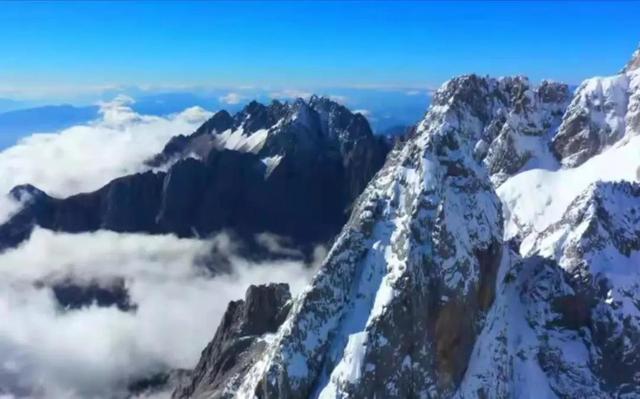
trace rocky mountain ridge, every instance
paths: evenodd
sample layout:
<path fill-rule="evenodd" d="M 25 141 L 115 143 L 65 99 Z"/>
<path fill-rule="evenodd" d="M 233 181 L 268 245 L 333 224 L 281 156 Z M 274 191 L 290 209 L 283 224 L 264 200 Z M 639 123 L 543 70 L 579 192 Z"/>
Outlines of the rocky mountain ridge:
<path fill-rule="evenodd" d="M 612 117 L 603 118 L 588 99 L 592 81 L 585 82 L 570 101 L 567 86 L 547 82 L 532 90 L 525 78 L 484 78 L 472 75 L 451 79 L 435 94 L 433 104 L 414 134 L 390 153 L 384 166 L 357 200 L 352 215 L 309 287 L 293 302 L 287 318 L 275 334 L 268 334 L 266 348 L 254 354 L 248 366 L 212 386 L 205 381 L 195 381 L 201 396 L 174 391 L 174 397 L 300 398 L 421 397 L 438 398 L 581 397 L 630 398 L 638 396 L 640 348 L 638 342 L 640 263 L 640 187 L 637 182 L 595 183 L 575 196 L 559 218 L 540 231 L 528 228 L 527 234 L 506 241 L 503 229 L 503 213 L 511 219 L 512 205 L 494 191 L 514 174 L 526 174 L 532 159 L 553 171 L 573 168 L 618 146 L 637 146 L 628 136 L 635 134 L 635 101 L 640 94 L 637 86 L 624 84 L 636 75 L 627 67 L 623 76 L 614 77 L 605 93 L 624 92 L 625 108 L 609 103 Z M 578 136 L 613 132 L 621 116 L 625 119 L 624 135 L 602 147 L 577 139 L 568 153 L 553 149 L 568 137 L 577 137 L 569 127 L 577 114 L 588 126 L 607 126 L 606 130 L 579 130 Z M 209 352 L 203 352 L 202 362 L 216 362 Z M 521 145 L 522 139 L 531 137 L 537 145 Z M 545 163 L 548 155 L 555 156 L 555 164 Z"/>
<path fill-rule="evenodd" d="M 10 194 L 24 203 L 24 208 L 0 228 L 0 249 L 14 246 L 27 238 L 35 225 L 56 231 L 79 232 L 103 229 L 119 232 L 173 233 L 181 237 L 205 237 L 226 228 L 246 237 L 267 232 L 291 238 L 301 245 L 306 246 L 331 240 L 347 219 L 351 204 L 382 164 L 388 149 L 384 140 L 373 135 L 365 118 L 328 99 L 314 97 L 308 102 L 300 99 L 291 104 L 275 102 L 268 106 L 253 102 L 232 118 L 226 111 L 219 111 L 190 136 L 177 136 L 168 143 L 162 153 L 150 160 L 149 164 L 166 170 L 151 171 L 115 179 L 97 191 L 60 199 L 51 197 L 34 187 L 27 185 L 14 188 Z"/>

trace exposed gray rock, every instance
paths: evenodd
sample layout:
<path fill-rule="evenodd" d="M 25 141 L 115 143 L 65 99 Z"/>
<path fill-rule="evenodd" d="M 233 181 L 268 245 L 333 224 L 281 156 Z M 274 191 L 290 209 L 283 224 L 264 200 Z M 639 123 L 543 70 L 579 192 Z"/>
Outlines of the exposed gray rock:
<path fill-rule="evenodd" d="M 177 385 L 172 397 L 176 399 L 185 398 L 219 398 L 228 397 L 225 390 L 238 384 L 237 376 L 247 371 L 263 351 L 268 341 L 267 335 L 275 333 L 286 317 L 289 311 L 291 298 L 288 285 L 284 284 L 272 284 L 264 286 L 252 286 L 246 291 L 245 299 L 230 303 L 213 339 L 202 352 L 201 359 L 189 377 Z"/>

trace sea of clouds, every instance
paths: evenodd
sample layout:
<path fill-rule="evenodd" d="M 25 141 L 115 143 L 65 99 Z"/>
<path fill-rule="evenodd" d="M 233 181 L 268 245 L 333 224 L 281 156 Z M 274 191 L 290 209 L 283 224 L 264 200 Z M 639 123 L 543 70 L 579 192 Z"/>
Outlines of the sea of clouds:
<path fill-rule="evenodd" d="M 256 262 L 247 260 L 238 255 L 237 246 L 224 232 L 210 239 L 180 239 L 171 235 L 122 234 L 106 231 L 78 234 L 57 233 L 36 227 L 30 239 L 18 247 L 0 254 L 0 398 L 26 397 L 59 398 L 101 398 L 124 397 L 127 383 L 163 370 L 194 367 L 205 344 L 210 340 L 229 301 L 242 298 L 248 285 L 271 282 L 288 282 L 295 293 L 302 289 L 324 255 L 319 249 L 310 263 L 288 260 Z M 197 107 L 166 117 L 144 116 L 131 111 L 131 98 L 119 97 L 112 102 L 102 104 L 101 118 L 95 122 L 53 133 L 34 134 L 21 140 L 17 145 L 0 153 L 0 219 L 5 219 L 21 206 L 3 195 L 16 185 L 30 183 L 56 197 L 97 189 L 115 177 L 144 170 L 144 161 L 162 149 L 171 136 L 193 132 L 210 114 Z M 100 307 L 95 304 L 72 310 L 61 308 L 49 286 L 54 283 L 71 280 L 82 283 L 112 281 L 122 279 L 136 311 L 121 311 L 116 306 Z M 212 275 L 201 263 L 213 250 L 231 263 L 231 273 Z M 265 235 L 257 238 L 267 248 L 285 255 L 295 255 L 275 238 Z"/>

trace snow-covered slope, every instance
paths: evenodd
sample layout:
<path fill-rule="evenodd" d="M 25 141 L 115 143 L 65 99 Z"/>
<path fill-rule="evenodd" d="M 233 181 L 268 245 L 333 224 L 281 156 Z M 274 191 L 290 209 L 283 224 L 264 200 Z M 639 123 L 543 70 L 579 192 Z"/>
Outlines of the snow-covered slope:
<path fill-rule="evenodd" d="M 640 51 L 638 49 L 621 74 L 610 77 L 598 77 L 586 80 L 577 90 L 556 132 L 546 145 L 552 149 L 561 162 L 556 168 L 539 168 L 525 171 L 506 180 L 496 189 L 503 203 L 506 222 L 505 235 L 507 239 L 516 238 L 523 241 L 530 234 L 542 231 L 552 223 L 557 222 L 571 202 L 592 183 L 599 181 L 613 181 L 617 180 L 636 181 L 640 180 L 640 104 L 640 71 L 636 65 Z"/>
<path fill-rule="evenodd" d="M 538 169 L 526 171 L 509 179 L 496 190 L 504 204 L 505 223 L 505 235 L 508 240 L 515 237 L 524 240 L 529 234 L 542 231 L 551 224 L 558 221 L 572 201 L 591 184 L 600 181 L 614 181 L 618 180 L 635 181 L 640 180 L 640 137 L 632 137 L 627 143 L 613 147 L 602 153 L 593 157 L 578 167 L 570 168 L 562 168 L 554 171 Z"/>

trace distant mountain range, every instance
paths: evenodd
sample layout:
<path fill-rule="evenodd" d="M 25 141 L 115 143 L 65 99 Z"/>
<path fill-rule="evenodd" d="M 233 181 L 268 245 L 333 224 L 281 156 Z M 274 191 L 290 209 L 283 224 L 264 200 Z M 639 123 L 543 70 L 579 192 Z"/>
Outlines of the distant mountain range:
<path fill-rule="evenodd" d="M 148 167 L 164 169 L 118 178 L 93 193 L 82 193 L 66 198 L 54 198 L 30 185 L 15 187 L 10 195 L 26 204 L 24 208 L 0 228 L 0 249 L 16 245 L 28 237 L 35 225 L 58 231 L 79 232 L 103 229 L 120 232 L 173 233 L 181 237 L 206 237 L 223 230 L 232 230 L 248 240 L 260 233 L 271 233 L 290 238 L 304 249 L 319 243 L 328 243 L 347 220 L 352 203 L 383 163 L 388 149 L 386 140 L 373 135 L 366 118 L 326 98 L 313 97 L 308 101 L 299 99 L 291 103 L 273 102 L 267 106 L 254 101 L 233 116 L 226 111 L 220 111 L 189 136 L 175 136 L 159 154 L 148 161 Z"/>

